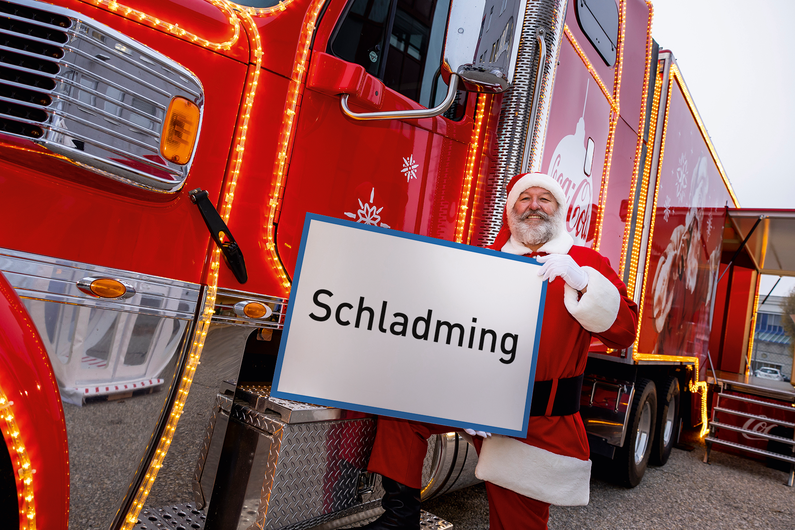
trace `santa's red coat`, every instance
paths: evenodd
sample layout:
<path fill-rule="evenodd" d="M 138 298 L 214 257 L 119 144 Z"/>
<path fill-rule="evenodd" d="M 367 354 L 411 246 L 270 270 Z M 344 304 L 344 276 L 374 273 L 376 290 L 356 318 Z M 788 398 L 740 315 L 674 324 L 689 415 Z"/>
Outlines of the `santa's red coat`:
<path fill-rule="evenodd" d="M 590 281 L 586 292 L 580 297 L 576 292 L 567 294 L 578 298 L 576 305 L 583 311 L 577 315 L 587 321 L 597 311 L 596 319 L 603 318 L 606 286 L 612 285 L 618 301 L 618 310 L 606 330 L 599 332 L 588 331 L 566 306 L 564 299 L 567 290 L 574 291 L 559 277 L 548 284 L 538 351 L 535 380 L 542 381 L 575 377 L 584 373 L 591 339 L 596 336 L 609 348 L 626 348 L 634 342 L 637 317 L 637 305 L 626 296 L 626 289 L 605 258 L 593 250 L 573 245 L 568 253 L 580 266 L 588 267 Z M 565 471 L 571 467 L 571 458 L 577 459 L 590 469 L 588 443 L 585 429 L 579 413 L 565 416 L 530 416 L 528 424 L 527 436 L 520 441 L 543 451 L 535 453 L 529 465 L 551 467 L 557 470 L 539 486 L 554 496 L 560 490 L 569 491 L 572 487 L 572 476 Z M 389 436 L 380 425 L 369 468 L 413 487 L 419 487 L 421 463 L 425 455 L 423 434 L 443 432 L 445 428 L 418 429 L 403 420 L 390 420 Z M 395 430 L 402 427 L 411 432 L 404 436 L 396 435 Z M 580 481 L 584 470 L 574 469 L 574 474 Z M 408 461 L 419 459 L 420 467 Z M 578 487 L 587 491 L 587 481 Z M 606 282 L 598 286 L 598 275 Z M 407 450 L 407 441 L 416 448 Z"/>
<path fill-rule="evenodd" d="M 490 451 L 476 443 L 480 453 L 477 476 L 488 475 L 491 529 L 545 528 L 549 504 L 571 505 L 588 504 L 590 468 L 588 437 L 578 412 L 563 416 L 530 416 L 525 439 L 491 438 L 483 443 L 498 448 Z M 558 234 L 535 252 L 531 252 L 513 239 L 507 225 L 507 215 L 503 214 L 503 227 L 490 248 L 519 255 L 568 254 L 588 275 L 588 284 L 584 293 L 577 292 L 560 278 L 550 281 L 547 288 L 535 375 L 535 381 L 553 381 L 552 388 L 557 388 L 557 380 L 579 376 L 584 373 L 592 337 L 596 337 L 609 348 L 620 349 L 629 347 L 635 341 L 637 321 L 637 306 L 627 295 L 626 288 L 605 258 L 592 249 L 575 245 L 563 226 L 558 228 Z M 427 446 L 425 439 L 431 434 L 448 430 L 442 427 L 425 425 L 416 422 L 383 418 L 380 422 L 368 469 L 415 488 L 420 488 L 422 466 Z M 529 174 L 516 176 L 508 186 L 509 197 L 506 212 L 512 207 L 519 190 L 533 185 L 557 191 L 556 200 L 563 205 L 562 190 L 545 175 Z M 554 400 L 554 391 L 549 397 L 548 415 Z M 477 387 L 465 391 L 478 392 Z"/>

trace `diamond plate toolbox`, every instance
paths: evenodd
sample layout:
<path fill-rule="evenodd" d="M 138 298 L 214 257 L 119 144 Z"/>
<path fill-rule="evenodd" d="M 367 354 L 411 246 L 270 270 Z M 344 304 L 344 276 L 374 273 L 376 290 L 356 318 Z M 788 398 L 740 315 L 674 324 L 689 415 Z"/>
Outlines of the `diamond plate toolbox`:
<path fill-rule="evenodd" d="M 365 472 L 375 434 L 375 420 L 370 417 L 344 418 L 344 411 L 282 400 L 270 400 L 268 386 L 238 387 L 234 400 L 227 394 L 218 394 L 216 408 L 209 425 L 194 478 L 195 507 L 206 513 L 206 525 L 210 527 L 271 530 L 309 528 L 329 520 L 378 507 L 382 491 L 380 484 Z M 213 502 L 212 496 L 222 494 L 224 502 Z"/>

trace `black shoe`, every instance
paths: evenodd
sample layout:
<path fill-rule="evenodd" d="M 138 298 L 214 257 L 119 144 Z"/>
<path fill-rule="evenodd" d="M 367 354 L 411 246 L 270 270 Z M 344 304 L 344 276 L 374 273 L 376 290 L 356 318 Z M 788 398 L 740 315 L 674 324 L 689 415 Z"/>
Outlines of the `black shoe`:
<path fill-rule="evenodd" d="M 385 492 L 381 502 L 385 512 L 377 519 L 358 530 L 420 530 L 420 490 L 406 486 L 384 476 L 382 482 Z"/>

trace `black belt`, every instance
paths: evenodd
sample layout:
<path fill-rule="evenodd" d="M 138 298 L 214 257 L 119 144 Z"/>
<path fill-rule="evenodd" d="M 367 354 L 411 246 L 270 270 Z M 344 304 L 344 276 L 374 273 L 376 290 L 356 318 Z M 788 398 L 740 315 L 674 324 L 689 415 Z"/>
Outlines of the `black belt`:
<path fill-rule="evenodd" d="M 576 377 L 559 379 L 557 382 L 557 387 L 550 416 L 563 416 L 573 414 L 580 410 L 580 403 L 584 374 Z M 553 387 L 553 380 L 547 380 L 545 381 L 535 381 L 534 384 L 530 412 L 530 416 L 547 416 L 546 412 Z"/>

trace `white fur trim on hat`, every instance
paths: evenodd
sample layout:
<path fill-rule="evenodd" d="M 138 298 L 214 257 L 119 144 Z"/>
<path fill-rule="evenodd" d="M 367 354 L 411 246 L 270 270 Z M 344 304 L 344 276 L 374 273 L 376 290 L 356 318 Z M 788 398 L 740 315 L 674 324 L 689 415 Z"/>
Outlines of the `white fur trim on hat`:
<path fill-rule="evenodd" d="M 530 187 L 541 187 L 552 193 L 558 203 L 558 207 L 565 210 L 566 206 L 566 198 L 562 188 L 559 183 L 547 175 L 542 173 L 528 173 L 515 182 L 507 198 L 506 207 L 506 213 L 511 210 L 521 194 Z"/>
<path fill-rule="evenodd" d="M 581 268 L 588 274 L 589 279 L 586 291 L 580 297 L 578 292 L 566 283 L 564 287 L 564 304 L 569 313 L 588 331 L 594 333 L 601 333 L 608 330 L 613 324 L 617 318 L 621 302 L 621 295 L 614 284 L 593 268 L 585 266 Z"/>
<path fill-rule="evenodd" d="M 483 440 L 475 472 L 476 477 L 537 500 L 560 506 L 579 506 L 588 504 L 591 467 L 591 461 L 557 454 L 522 442 L 513 438 L 496 435 Z"/>

